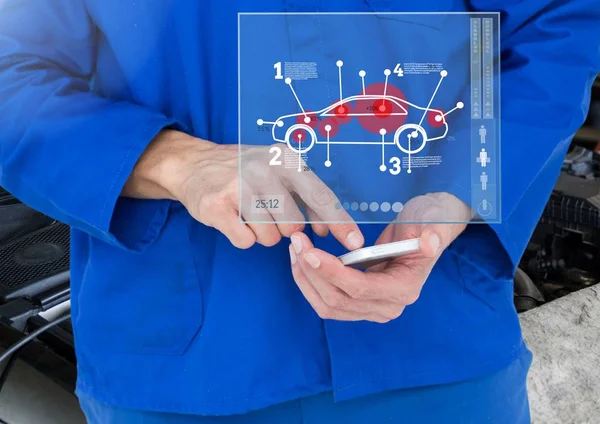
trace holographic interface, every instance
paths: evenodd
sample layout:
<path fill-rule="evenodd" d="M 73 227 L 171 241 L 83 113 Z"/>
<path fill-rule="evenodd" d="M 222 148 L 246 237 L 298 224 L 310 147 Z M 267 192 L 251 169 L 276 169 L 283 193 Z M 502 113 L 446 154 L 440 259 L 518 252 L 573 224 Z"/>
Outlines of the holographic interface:
<path fill-rule="evenodd" d="M 453 195 L 472 208 L 472 222 L 499 223 L 501 218 L 500 173 L 500 88 L 498 13 L 279 13 L 267 14 L 241 13 L 239 17 L 239 82 L 240 218 L 246 222 L 274 222 L 330 223 L 354 221 L 361 223 L 424 222 L 426 218 L 402 216 L 403 205 L 418 196 L 441 192 Z M 465 222 L 470 219 L 447 212 L 441 222 Z"/>

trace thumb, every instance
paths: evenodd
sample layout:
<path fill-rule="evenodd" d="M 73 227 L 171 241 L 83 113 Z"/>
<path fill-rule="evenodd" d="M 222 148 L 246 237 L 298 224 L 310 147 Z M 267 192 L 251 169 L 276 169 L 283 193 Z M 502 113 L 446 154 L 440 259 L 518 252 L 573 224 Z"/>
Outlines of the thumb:
<path fill-rule="evenodd" d="M 421 254 L 425 257 L 430 258 L 434 258 L 438 256 L 445 246 L 443 246 L 442 237 L 439 233 L 439 229 L 432 226 L 426 225 L 421 233 L 419 245 Z"/>
<path fill-rule="evenodd" d="M 420 246 L 423 255 L 430 257 L 438 257 L 466 227 L 467 224 L 451 223 L 437 223 L 435 224 L 425 224 L 422 229 Z"/>

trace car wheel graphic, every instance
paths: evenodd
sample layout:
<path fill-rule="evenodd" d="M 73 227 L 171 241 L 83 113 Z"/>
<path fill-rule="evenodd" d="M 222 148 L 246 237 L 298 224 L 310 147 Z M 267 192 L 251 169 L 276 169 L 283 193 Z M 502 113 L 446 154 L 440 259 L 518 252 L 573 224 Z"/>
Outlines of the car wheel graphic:
<path fill-rule="evenodd" d="M 317 139 L 315 131 L 309 126 L 305 124 L 295 124 L 290 127 L 286 132 L 285 137 L 285 141 L 288 147 L 293 151 L 297 153 L 305 153 L 309 151 L 314 145 Z M 292 135 L 297 131 L 303 131 L 311 136 L 309 141 L 303 141 L 297 144 L 292 139 Z"/>
<path fill-rule="evenodd" d="M 398 128 L 394 135 L 394 141 L 398 148 L 403 152 L 407 154 L 414 154 L 418 153 L 423 150 L 427 142 L 427 135 L 425 130 L 421 126 L 414 124 L 406 124 Z M 416 143 L 418 147 L 413 149 L 413 146 L 408 147 L 408 145 L 404 146 L 403 143 L 407 143 L 404 137 L 408 136 L 409 133 L 414 140 L 420 136 L 421 140 Z"/>

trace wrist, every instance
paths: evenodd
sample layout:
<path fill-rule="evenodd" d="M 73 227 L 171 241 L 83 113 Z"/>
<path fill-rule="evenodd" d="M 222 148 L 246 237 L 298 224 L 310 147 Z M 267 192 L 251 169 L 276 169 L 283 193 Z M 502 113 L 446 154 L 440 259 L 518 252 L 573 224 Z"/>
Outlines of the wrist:
<path fill-rule="evenodd" d="M 124 196 L 147 198 L 178 200 L 177 191 L 185 179 L 184 171 L 189 168 L 189 159 L 194 156 L 192 151 L 209 147 L 212 143 L 175 130 L 165 129 L 158 134 L 149 144 L 137 163 L 123 191 Z"/>

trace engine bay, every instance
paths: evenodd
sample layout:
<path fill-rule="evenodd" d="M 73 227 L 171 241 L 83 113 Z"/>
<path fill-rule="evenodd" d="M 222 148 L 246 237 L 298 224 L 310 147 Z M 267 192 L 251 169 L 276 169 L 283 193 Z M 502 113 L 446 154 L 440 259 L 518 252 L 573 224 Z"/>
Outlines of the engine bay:
<path fill-rule="evenodd" d="M 598 246 L 600 246 L 600 155 L 594 151 L 579 145 L 573 145 L 565 160 L 555 187 L 520 263 L 520 271 L 515 278 L 515 305 L 520 313 L 568 294 L 596 284 L 600 281 L 600 263 Z"/>

